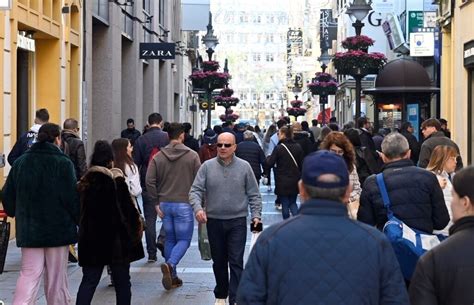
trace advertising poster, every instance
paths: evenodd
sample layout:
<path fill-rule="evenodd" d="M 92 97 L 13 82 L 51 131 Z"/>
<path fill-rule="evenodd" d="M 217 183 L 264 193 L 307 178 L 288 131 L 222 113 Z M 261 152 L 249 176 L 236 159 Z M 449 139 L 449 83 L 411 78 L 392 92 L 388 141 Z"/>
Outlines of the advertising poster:
<path fill-rule="evenodd" d="M 420 127 L 419 116 L 419 105 L 417 104 L 407 104 L 407 121 L 411 123 L 414 129 L 414 131 L 413 135 L 419 140 L 419 131 Z"/>

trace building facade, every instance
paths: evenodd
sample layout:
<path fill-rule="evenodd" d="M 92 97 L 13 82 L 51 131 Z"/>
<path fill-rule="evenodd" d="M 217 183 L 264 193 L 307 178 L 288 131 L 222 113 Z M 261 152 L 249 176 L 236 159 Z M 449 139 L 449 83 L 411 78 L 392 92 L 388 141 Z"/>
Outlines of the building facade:
<path fill-rule="evenodd" d="M 466 164 L 471 164 L 474 160 L 474 40 L 474 1 L 470 0 L 442 0 L 440 4 L 439 22 L 442 28 L 441 87 L 441 116 L 447 119 L 452 132 L 452 139 L 459 145 L 463 159 L 467 161 Z"/>
<path fill-rule="evenodd" d="M 36 110 L 40 108 L 47 108 L 50 114 L 50 121 L 59 124 L 67 117 L 81 118 L 81 53 L 82 39 L 81 28 L 82 20 L 82 1 L 73 0 L 66 3 L 60 0 L 19 0 L 11 2 L 11 8 L 0 12 L 0 44 L 3 54 L 0 58 L 0 89 L 3 93 L 0 97 L 0 115 L 2 119 L 0 126 L 0 151 L 7 156 L 17 139 L 33 125 Z M 8 173 L 9 167 L 8 164 L 2 169 L 1 184 Z"/>
<path fill-rule="evenodd" d="M 86 2 L 85 28 L 86 32 L 85 47 L 85 75 L 83 85 L 84 100 L 83 135 L 89 145 L 99 139 L 112 139 L 118 137 L 122 129 L 126 128 L 126 119 L 135 118 L 136 128 L 142 130 L 150 113 L 159 112 L 166 121 L 185 121 L 188 117 L 188 110 L 183 110 L 186 106 L 186 80 L 192 66 L 186 62 L 190 60 L 187 54 L 187 46 L 179 43 L 187 42 L 187 37 L 181 30 L 181 4 L 179 0 L 167 1 L 163 0 L 123 1 L 95 0 Z M 160 42 L 177 43 L 178 51 L 174 60 L 140 60 L 139 48 L 141 42 Z"/>

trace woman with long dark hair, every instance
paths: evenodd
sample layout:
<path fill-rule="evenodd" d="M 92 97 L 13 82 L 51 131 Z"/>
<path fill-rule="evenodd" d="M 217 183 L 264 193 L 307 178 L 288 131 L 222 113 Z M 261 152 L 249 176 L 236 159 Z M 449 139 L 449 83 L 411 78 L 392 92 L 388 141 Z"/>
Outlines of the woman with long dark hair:
<path fill-rule="evenodd" d="M 142 192 L 142 189 L 140 183 L 140 177 L 139 173 L 138 168 L 134 162 L 132 157 L 133 147 L 128 139 L 124 138 L 120 138 L 112 141 L 112 145 L 114 156 L 114 166 L 119 169 L 124 173 L 125 177 L 125 181 L 127 184 L 130 194 L 136 203 L 140 214 L 143 214 L 143 208 L 140 197 Z"/>
<path fill-rule="evenodd" d="M 81 214 L 79 226 L 79 240 L 78 244 L 79 264 L 82 268 L 83 274 L 77 297 L 77 305 L 90 305 L 95 291 L 100 279 L 105 265 L 109 265 L 111 270 L 116 292 L 117 305 L 131 305 L 130 262 L 144 258 L 144 253 L 141 241 L 142 230 L 138 212 L 132 200 L 122 171 L 114 166 L 112 146 L 106 141 L 96 141 L 91 159 L 90 167 L 86 174 L 82 177 L 79 186 L 81 205 Z"/>
<path fill-rule="evenodd" d="M 36 297 L 42 277 L 44 277 L 45 295 L 47 303 L 55 305 L 70 303 L 71 299 L 68 289 L 67 271 L 68 251 L 68 246 L 77 242 L 77 224 L 79 217 L 79 200 L 76 188 L 76 177 L 73 163 L 60 149 L 60 127 L 52 123 L 46 123 L 40 127 L 36 141 L 31 148 L 15 161 L 6 181 L 3 191 L 3 205 L 8 216 L 16 218 L 16 245 L 21 248 L 21 267 L 13 301 L 14 305 L 35 303 Z"/>

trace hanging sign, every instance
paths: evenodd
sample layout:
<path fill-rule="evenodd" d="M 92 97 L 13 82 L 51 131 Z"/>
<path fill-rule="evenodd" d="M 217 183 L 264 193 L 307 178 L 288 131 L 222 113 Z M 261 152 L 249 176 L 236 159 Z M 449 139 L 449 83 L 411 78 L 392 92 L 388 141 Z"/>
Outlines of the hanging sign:
<path fill-rule="evenodd" d="M 140 59 L 159 59 L 163 60 L 170 59 L 175 59 L 175 51 L 176 47 L 175 43 L 140 43 Z"/>
<path fill-rule="evenodd" d="M 472 40 L 464 44 L 464 50 L 463 54 L 464 60 L 464 65 L 465 67 L 474 66 L 474 40 Z"/>
<path fill-rule="evenodd" d="M 434 56 L 434 32 L 419 32 L 417 33 L 410 33 L 410 56 L 415 57 L 427 57 Z"/>

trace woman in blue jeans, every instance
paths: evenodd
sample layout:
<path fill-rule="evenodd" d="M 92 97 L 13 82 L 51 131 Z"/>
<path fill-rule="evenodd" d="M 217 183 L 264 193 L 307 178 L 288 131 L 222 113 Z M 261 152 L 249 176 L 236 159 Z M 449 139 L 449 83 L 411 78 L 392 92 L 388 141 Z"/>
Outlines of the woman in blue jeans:
<path fill-rule="evenodd" d="M 284 220 L 290 217 L 290 211 L 294 217 L 298 212 L 298 208 L 296 202 L 298 192 L 298 181 L 300 180 L 301 174 L 300 170 L 302 165 L 303 157 L 304 153 L 300 145 L 293 140 L 293 129 L 289 126 L 284 126 L 278 130 L 279 143 L 275 148 L 270 156 L 266 159 L 266 164 L 268 168 L 274 167 L 276 164 L 275 173 L 275 193 L 278 197 L 282 206 L 282 215 Z"/>

